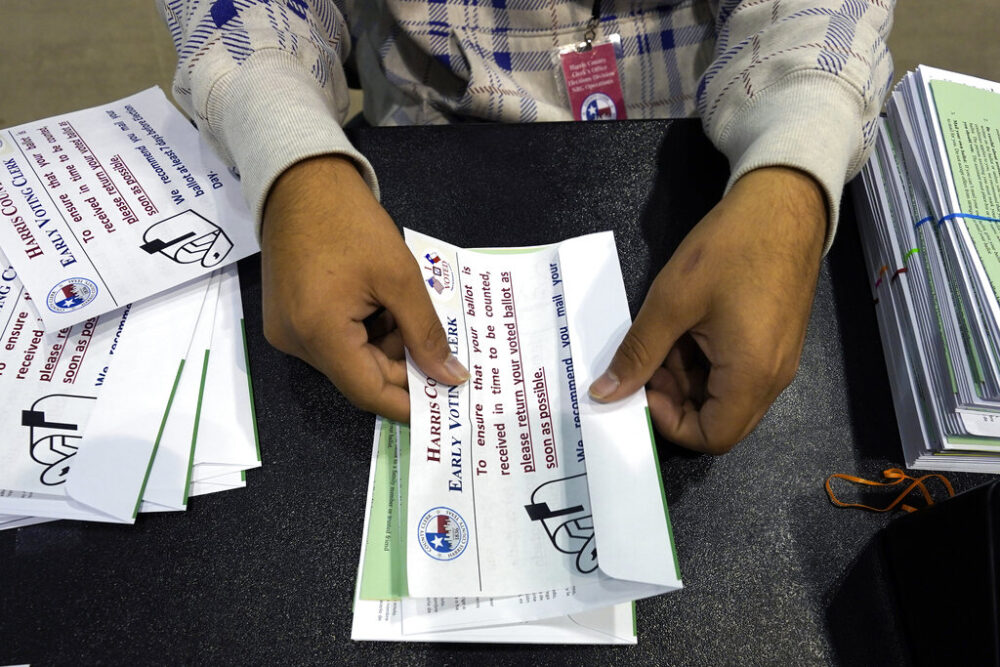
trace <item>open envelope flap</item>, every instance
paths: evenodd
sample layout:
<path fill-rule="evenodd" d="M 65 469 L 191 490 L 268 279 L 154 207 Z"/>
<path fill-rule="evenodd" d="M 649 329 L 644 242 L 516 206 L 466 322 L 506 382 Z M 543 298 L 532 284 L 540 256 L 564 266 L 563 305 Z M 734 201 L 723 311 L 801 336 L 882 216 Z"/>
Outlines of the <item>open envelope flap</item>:
<path fill-rule="evenodd" d="M 620 266 L 612 232 L 602 232 L 569 240 L 560 244 L 559 253 L 587 469 L 587 475 L 597 543 L 599 568 L 608 576 L 618 579 L 678 587 L 681 583 L 644 390 L 607 406 L 588 397 L 588 387 L 607 367 L 631 323 Z"/>

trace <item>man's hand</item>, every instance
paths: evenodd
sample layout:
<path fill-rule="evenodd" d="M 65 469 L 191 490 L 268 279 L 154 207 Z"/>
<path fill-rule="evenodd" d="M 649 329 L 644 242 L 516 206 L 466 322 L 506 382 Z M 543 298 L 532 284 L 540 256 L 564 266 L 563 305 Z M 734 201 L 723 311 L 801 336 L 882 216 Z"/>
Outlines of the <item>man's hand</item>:
<path fill-rule="evenodd" d="M 717 206 L 697 224 L 657 276 L 636 319 L 606 371 L 590 388 L 591 397 L 606 402 L 623 398 L 646 384 L 652 420 L 660 434 L 685 447 L 713 454 L 725 453 L 754 428 L 779 393 L 792 381 L 798 366 L 816 283 L 826 229 L 827 210 L 822 190 L 810 176 L 789 168 L 761 168 L 743 176 Z"/>
<path fill-rule="evenodd" d="M 423 283 L 419 269 L 392 220 L 377 201 L 349 158 L 325 156 L 302 161 L 286 171 L 275 183 L 266 202 L 262 233 L 262 277 L 264 334 L 272 345 L 309 363 L 325 374 L 354 405 L 399 421 L 408 421 L 409 411 L 404 345 L 423 372 L 444 384 L 459 384 L 468 379 L 468 372 L 452 355 Z M 382 306 L 386 310 L 371 318 Z"/>

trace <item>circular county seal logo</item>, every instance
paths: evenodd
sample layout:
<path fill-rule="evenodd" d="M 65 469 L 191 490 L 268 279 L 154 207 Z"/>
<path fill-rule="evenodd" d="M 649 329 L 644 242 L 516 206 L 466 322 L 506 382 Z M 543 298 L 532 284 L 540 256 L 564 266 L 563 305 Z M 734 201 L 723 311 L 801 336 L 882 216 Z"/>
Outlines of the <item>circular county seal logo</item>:
<path fill-rule="evenodd" d="M 426 283 L 430 286 L 434 294 L 444 299 L 449 298 L 454 289 L 455 279 L 454 272 L 450 264 L 441 257 L 433 248 L 425 252 L 421 261 L 422 272 Z"/>
<path fill-rule="evenodd" d="M 469 539 L 469 530 L 463 518 L 455 511 L 445 507 L 436 507 L 425 513 L 419 523 L 417 534 L 419 543 L 424 552 L 436 560 L 447 561 L 453 560 L 461 555 L 467 547 Z"/>
<path fill-rule="evenodd" d="M 581 106 L 581 116 L 588 121 L 595 120 L 615 120 L 617 116 L 616 106 L 612 98 L 603 93 L 598 92 L 590 95 L 585 99 Z"/>
<path fill-rule="evenodd" d="M 55 285 L 49 293 L 46 302 L 49 309 L 56 313 L 66 313 L 82 308 L 94 301 L 98 293 L 98 288 L 95 282 L 85 278 L 68 278 Z"/>

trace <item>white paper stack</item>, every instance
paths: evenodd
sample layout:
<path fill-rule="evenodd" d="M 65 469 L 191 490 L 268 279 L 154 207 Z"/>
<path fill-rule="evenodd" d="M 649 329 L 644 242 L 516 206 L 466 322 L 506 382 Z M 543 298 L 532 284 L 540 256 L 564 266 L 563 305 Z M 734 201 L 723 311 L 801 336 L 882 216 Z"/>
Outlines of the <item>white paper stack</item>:
<path fill-rule="evenodd" d="M 185 511 L 189 496 L 245 487 L 245 471 L 260 465 L 243 334 L 239 282 L 234 261 L 258 250 L 236 182 L 159 90 L 153 89 L 107 105 L 0 131 L 0 418 L 0 530 L 58 518 L 131 523 L 139 512 Z"/>
<path fill-rule="evenodd" d="M 637 644 L 635 606 L 628 603 L 597 605 L 585 610 L 571 610 L 575 593 L 572 587 L 551 587 L 506 597 L 451 596 L 445 597 L 409 597 L 406 556 L 408 489 L 410 446 L 410 431 L 408 427 L 378 418 L 376 422 L 360 563 L 353 610 L 352 640 L 484 643 L 595 644 Z"/>
<path fill-rule="evenodd" d="M 903 78 L 888 102 L 886 115 L 878 123 L 875 150 L 854 185 L 858 219 L 906 463 L 912 468 L 977 472 L 1000 472 L 1000 138 L 1000 84 L 923 66 Z"/>

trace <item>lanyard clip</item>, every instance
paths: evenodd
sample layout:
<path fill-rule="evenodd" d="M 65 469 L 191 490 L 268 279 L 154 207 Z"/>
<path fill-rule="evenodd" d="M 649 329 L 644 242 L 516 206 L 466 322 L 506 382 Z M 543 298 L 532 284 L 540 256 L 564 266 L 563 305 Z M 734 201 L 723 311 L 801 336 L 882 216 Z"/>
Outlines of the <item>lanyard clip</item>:
<path fill-rule="evenodd" d="M 579 52 L 585 52 L 591 50 L 596 36 L 597 27 L 599 23 L 601 14 L 601 0 L 595 0 L 592 8 L 591 17 L 588 21 L 584 34 L 584 41 L 578 45 L 576 50 Z"/>
<path fill-rule="evenodd" d="M 580 44 L 577 50 L 581 52 L 591 50 L 593 47 L 593 43 L 596 37 L 596 32 L 599 19 L 596 17 L 592 17 L 588 22 L 584 34 L 584 42 Z"/>

